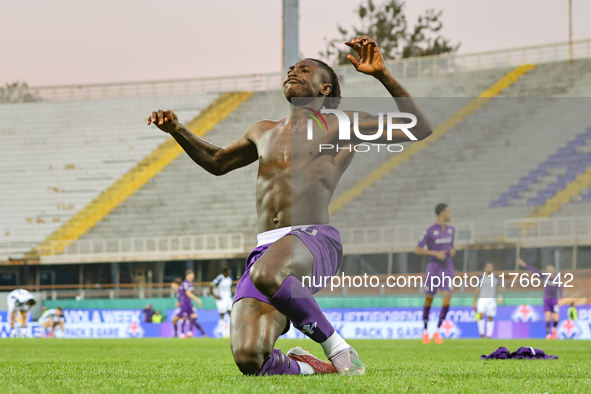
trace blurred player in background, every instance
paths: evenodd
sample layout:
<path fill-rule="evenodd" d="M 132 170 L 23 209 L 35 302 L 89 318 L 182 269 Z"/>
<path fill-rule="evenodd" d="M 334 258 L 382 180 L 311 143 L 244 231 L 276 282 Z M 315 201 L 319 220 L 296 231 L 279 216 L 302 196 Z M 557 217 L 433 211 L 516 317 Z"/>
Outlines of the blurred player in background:
<path fill-rule="evenodd" d="M 65 334 L 63 311 L 62 307 L 59 306 L 54 309 L 45 310 L 40 318 L 39 317 L 38 323 L 42 328 L 42 332 L 41 337 L 46 337 L 47 330 L 49 329 L 49 337 L 51 338 L 55 337 L 54 333 L 55 327 L 59 326 L 63 336 L 64 332 Z"/>
<path fill-rule="evenodd" d="M 36 303 L 34 296 L 29 291 L 22 289 L 16 289 L 9 293 L 7 297 L 8 313 L 7 315 L 10 322 L 11 330 L 10 337 L 21 337 L 26 335 L 24 331 L 29 317 L 30 310 Z"/>
<path fill-rule="evenodd" d="M 479 334 L 481 338 L 487 337 L 488 338 L 492 338 L 494 327 L 494 317 L 496 316 L 497 308 L 497 295 L 498 297 L 498 304 L 502 303 L 502 296 L 497 293 L 497 288 L 500 284 L 499 278 L 493 273 L 494 265 L 488 261 L 485 266 L 484 273 L 479 282 L 479 287 L 476 288 L 475 295 L 472 307 L 476 311 L 477 317 L 477 322 Z M 486 315 L 487 320 L 484 319 Z"/>
<path fill-rule="evenodd" d="M 220 319 L 223 320 L 226 314 L 230 315 L 232 307 L 232 289 L 233 279 L 231 275 L 231 271 L 229 268 L 225 268 L 220 275 L 215 278 L 210 285 L 210 289 L 216 301 L 216 307 L 220 315 Z"/>
<path fill-rule="evenodd" d="M 329 225 L 329 204 L 339 180 L 353 159 L 355 152 L 353 145 L 363 140 L 355 136 L 352 140 L 340 141 L 336 109 L 342 99 L 338 77 L 330 66 L 316 59 L 303 59 L 291 66 L 283 83 L 284 97 L 293 104 L 293 98 L 303 98 L 306 106 L 294 104 L 285 118 L 278 121 L 262 120 L 249 127 L 242 137 L 224 147 L 218 147 L 196 136 L 182 125 L 172 111 L 153 112 L 147 122 L 170 134 L 196 163 L 214 175 L 221 175 L 259 161 L 256 189 L 258 227 L 257 246 L 248 257 L 246 269 L 237 286 L 231 324 L 231 349 L 236 363 L 241 372 L 251 375 L 312 374 L 317 372 L 361 375 L 366 370 L 354 349 L 339 335 L 323 313 L 313 296 L 321 287 L 302 285 L 303 277 L 320 279 L 337 273 L 342 261 L 342 244 L 338 230 Z M 432 133 L 431 125 L 410 95 L 384 66 L 384 60 L 374 40 L 364 36 L 344 43 L 355 51 L 360 60 L 349 54 L 349 59 L 357 71 L 374 77 L 388 90 L 399 111 L 415 114 L 417 121 L 413 131 L 415 141 L 423 139 Z M 330 363 L 321 360 L 302 350 L 294 349 L 286 354 L 273 347 L 278 337 L 289 329 L 290 321 L 300 331 L 321 345 Z M 384 115 L 374 116 L 368 113 L 348 111 L 342 114 L 358 125 L 358 131 L 372 134 L 384 120 Z M 324 128 L 317 127 L 310 140 L 307 136 L 307 111 L 318 112 L 324 108 L 333 114 L 327 115 Z M 398 143 L 411 140 L 400 127 L 377 136 L 376 142 Z M 319 152 L 320 143 L 337 144 L 341 149 Z M 292 175 L 297 177 L 298 182 L 292 182 Z"/>
<path fill-rule="evenodd" d="M 557 273 L 555 267 L 550 264 L 546 266 L 546 270 L 542 273 L 536 268 L 526 264 L 521 258 L 517 261 L 519 265 L 540 276 L 539 278 L 544 289 L 544 297 L 543 301 L 546 326 L 546 339 L 557 339 L 557 327 L 559 319 L 559 300 L 562 296 L 561 278 L 559 273 Z M 554 323 L 552 327 L 551 321 Z"/>
<path fill-rule="evenodd" d="M 429 258 L 426 269 L 425 286 L 424 290 L 426 295 L 423 312 L 424 329 L 422 343 L 430 343 L 429 335 L 427 330 L 430 310 L 435 294 L 440 290 L 443 298 L 443 305 L 440 312 L 437 327 L 440 328 L 442 323 L 445 319 L 450 307 L 452 288 L 452 282 L 454 275 L 454 271 L 453 258 L 456 254 L 454 246 L 455 229 L 447 224 L 451 219 L 451 211 L 448 205 L 444 203 L 440 203 L 435 208 L 435 212 L 437 216 L 436 223 L 427 229 L 421 237 L 418 244 L 415 249 L 415 254 L 420 255 L 427 255 Z M 443 343 L 438 331 L 433 334 L 433 340 L 439 344 Z M 434 277 L 439 277 L 440 283 L 432 282 Z"/>
<path fill-rule="evenodd" d="M 578 314 L 576 306 L 574 302 L 571 302 L 570 306 L 567 312 L 567 319 L 570 320 L 578 320 Z"/>
<path fill-rule="evenodd" d="M 202 303 L 200 299 L 193 294 L 194 286 L 193 282 L 194 278 L 194 272 L 191 270 L 187 270 L 185 278 L 181 283 L 177 290 L 177 294 L 179 305 L 178 317 L 184 321 L 181 324 L 181 333 L 179 337 L 183 338 L 187 336 L 192 336 L 192 328 L 195 327 L 201 332 L 202 336 L 207 336 L 203 329 L 197 321 L 197 311 L 192 303 L 193 299 L 199 307 L 202 307 Z"/>
<path fill-rule="evenodd" d="M 173 313 L 173 316 L 171 322 L 173 326 L 174 334 L 174 338 L 178 337 L 178 323 L 181 319 L 180 308 L 180 303 L 179 303 L 181 287 L 182 283 L 182 279 L 176 277 L 171 284 L 171 288 L 174 292 L 177 299 L 175 306 L 177 307 Z M 183 327 L 184 325 L 184 318 L 183 321 Z"/>

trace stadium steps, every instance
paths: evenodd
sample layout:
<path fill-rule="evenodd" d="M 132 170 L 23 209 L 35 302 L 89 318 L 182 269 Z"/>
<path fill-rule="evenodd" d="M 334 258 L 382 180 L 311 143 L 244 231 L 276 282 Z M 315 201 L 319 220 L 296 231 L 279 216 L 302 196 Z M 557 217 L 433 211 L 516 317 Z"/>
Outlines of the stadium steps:
<path fill-rule="evenodd" d="M 218 177 L 210 174 L 193 162 L 186 154 L 182 154 L 153 178 L 132 196 L 115 209 L 81 238 L 87 239 L 125 237 L 169 236 L 193 234 L 208 234 L 238 232 L 253 234 L 257 232 L 255 196 L 257 165 L 253 164 Z M 247 128 L 258 119 L 282 119 L 288 114 L 289 106 L 281 91 L 255 92 L 250 98 L 207 133 L 206 139 L 215 145 L 223 146 L 241 137 Z"/>
<path fill-rule="evenodd" d="M 253 237 L 257 230 L 255 195 L 257 164 L 231 172 L 221 177 L 216 177 L 199 168 L 187 155 L 181 155 L 168 166 L 82 237 L 87 239 L 126 237 L 164 236 L 213 233 L 243 232 Z M 240 137 L 251 124 L 260 119 L 281 119 L 288 113 L 289 107 L 281 90 L 257 93 L 208 133 L 207 140 L 221 147 Z M 404 81 L 404 85 L 417 97 L 443 94 L 454 96 L 474 96 L 491 85 L 507 72 L 504 68 L 426 78 L 412 78 Z M 389 96 L 382 85 L 372 78 L 368 77 L 361 82 L 343 84 L 343 97 Z M 470 100 L 465 98 L 454 98 L 452 105 L 433 105 L 430 114 L 436 118 L 434 123 L 441 123 Z M 348 177 L 348 172 L 356 172 L 352 165 L 342 178 L 341 184 L 346 186 L 355 176 Z M 355 162 L 363 162 L 364 158 L 356 157 Z"/>
<path fill-rule="evenodd" d="M 565 65 L 555 64 L 543 64 L 537 66 L 467 119 L 436 143 L 415 156 L 374 184 L 370 192 L 359 196 L 331 218 L 331 222 L 339 228 L 361 226 L 425 224 L 433 221 L 433 207 L 439 202 L 444 201 L 451 204 L 455 222 L 469 221 L 474 223 L 475 230 L 483 242 L 495 242 L 504 232 L 505 219 L 526 217 L 532 213 L 533 207 L 519 204 L 495 209 L 487 207 L 492 200 L 554 152 L 557 146 L 563 145 L 589 124 L 588 111 L 584 109 L 584 101 L 551 97 L 518 97 L 534 95 L 520 85 L 532 86 L 543 81 L 548 84 L 547 76 Z M 576 76 L 557 81 L 557 85 L 564 83 L 565 89 L 558 89 L 560 96 L 572 96 L 586 90 L 572 81 L 578 78 L 582 79 L 591 72 L 591 60 L 581 61 Z M 565 112 L 573 116 L 568 129 L 564 129 Z M 531 136 L 535 129 L 535 141 Z"/>
<path fill-rule="evenodd" d="M 171 136 L 165 141 L 84 208 L 78 212 L 62 226 L 46 238 L 44 242 L 76 240 L 94 226 L 120 204 L 132 195 L 166 166 L 172 162 L 183 150 Z M 201 112 L 198 116 L 186 124 L 187 128 L 198 136 L 202 136 L 250 97 L 251 92 L 240 92 L 238 93 L 224 93 L 207 108 Z M 49 253 L 42 246 L 48 247 L 45 243 L 35 251 L 39 254 Z M 53 253 L 58 253 L 63 250 L 64 244 L 58 244 Z"/>
<path fill-rule="evenodd" d="M 555 212 L 559 211 L 562 205 L 570 202 L 576 196 L 580 195 L 583 190 L 591 185 L 591 166 L 589 166 L 584 173 L 580 174 L 577 178 L 570 183 L 563 189 L 558 192 L 555 196 L 551 198 L 542 206 L 529 216 L 532 217 L 539 217 L 543 218 L 550 217 Z"/>
<path fill-rule="evenodd" d="M 191 120 L 220 95 L 212 94 L 173 96 L 162 98 L 145 98 L 51 103 L 47 102 L 0 105 L 0 213 L 0 256 L 13 247 L 9 245 L 28 245 L 11 250 L 24 252 L 56 230 L 159 145 L 167 138 L 164 133 L 149 135 L 143 119 L 155 108 L 167 108 L 171 105 L 178 109 L 179 119 L 184 122 Z"/>
<path fill-rule="evenodd" d="M 507 88 L 516 81 L 523 75 L 535 67 L 534 65 L 524 65 L 517 68 L 506 75 L 479 95 L 478 98 L 472 101 L 434 129 L 433 134 L 425 140 L 413 143 L 402 152 L 396 155 L 365 177 L 351 188 L 340 195 L 332 201 L 329 207 L 329 214 L 333 215 L 337 211 L 341 209 L 347 204 L 373 186 L 375 182 L 381 180 L 384 176 L 422 150 L 442 137 L 451 129 L 455 127 L 469 116 L 482 107 L 493 97 L 501 93 L 502 90 Z"/>

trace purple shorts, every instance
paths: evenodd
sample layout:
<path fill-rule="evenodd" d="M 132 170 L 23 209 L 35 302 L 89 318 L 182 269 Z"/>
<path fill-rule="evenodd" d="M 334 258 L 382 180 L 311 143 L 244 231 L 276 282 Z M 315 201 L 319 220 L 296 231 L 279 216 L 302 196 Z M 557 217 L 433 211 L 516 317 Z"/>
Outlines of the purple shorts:
<path fill-rule="evenodd" d="M 191 304 L 181 304 L 179 308 L 178 308 L 176 312 L 176 316 L 180 318 L 189 318 L 191 314 L 197 314 L 197 311 L 195 307 Z"/>
<path fill-rule="evenodd" d="M 314 257 L 313 274 L 314 278 L 322 278 L 335 275 L 338 271 L 342 262 L 342 245 L 339 231 L 335 228 L 329 225 L 307 225 L 303 226 L 292 226 L 290 231 L 282 236 L 293 235 L 299 238 L 310 251 Z M 256 262 L 273 243 L 273 242 L 258 246 L 251 252 L 246 261 L 246 268 L 237 285 L 234 303 L 243 298 L 253 298 L 265 303 L 270 304 L 268 298 L 264 295 L 255 287 L 250 278 L 250 269 Z M 320 291 L 323 287 L 310 287 L 312 294 Z M 312 284 L 321 283 L 318 279 L 316 281 L 312 280 Z"/>
<path fill-rule="evenodd" d="M 446 291 L 453 291 L 453 283 L 451 283 L 454 277 L 454 273 L 453 264 L 451 267 L 449 264 L 443 265 L 437 262 L 429 261 L 427 265 L 426 270 L 424 293 L 433 296 L 439 291 L 445 292 Z"/>
<path fill-rule="evenodd" d="M 556 298 L 544 298 L 543 304 L 544 308 L 544 312 L 560 313 L 559 312 L 558 299 Z"/>

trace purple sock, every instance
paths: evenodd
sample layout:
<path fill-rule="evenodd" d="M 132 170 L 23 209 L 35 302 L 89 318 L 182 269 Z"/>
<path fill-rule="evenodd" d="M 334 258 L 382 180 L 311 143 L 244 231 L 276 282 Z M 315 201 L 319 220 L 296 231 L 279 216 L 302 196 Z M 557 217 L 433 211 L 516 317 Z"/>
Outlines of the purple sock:
<path fill-rule="evenodd" d="M 322 312 L 317 302 L 308 288 L 303 286 L 301 282 L 296 278 L 292 276 L 288 276 L 274 296 L 269 299 L 270 303 L 293 323 L 295 327 L 317 343 L 321 343 L 327 340 L 335 331 L 333 327 Z"/>
<path fill-rule="evenodd" d="M 423 315 L 424 329 L 427 329 L 428 322 L 429 320 L 429 316 L 430 306 L 424 306 L 423 311 Z"/>
<path fill-rule="evenodd" d="M 441 309 L 439 314 L 438 327 L 438 328 L 441 327 L 442 324 L 445 319 L 447 314 L 449 310 L 449 306 L 445 306 L 445 304 Z"/>
<path fill-rule="evenodd" d="M 546 333 L 549 334 L 551 333 L 551 325 L 550 321 L 546 321 Z"/>
<path fill-rule="evenodd" d="M 178 337 L 178 320 L 177 322 L 172 324 L 173 325 L 174 335 L 175 338 Z"/>
<path fill-rule="evenodd" d="M 273 350 L 269 358 L 263 365 L 261 369 L 257 374 L 258 376 L 271 375 L 297 375 L 301 373 L 299 364 L 295 361 L 288 358 L 284 353 L 277 349 L 273 349 Z"/>
<path fill-rule="evenodd" d="M 191 330 L 193 326 L 200 332 L 202 336 L 205 336 L 206 334 L 202 327 L 197 321 L 196 319 L 191 319 Z"/>

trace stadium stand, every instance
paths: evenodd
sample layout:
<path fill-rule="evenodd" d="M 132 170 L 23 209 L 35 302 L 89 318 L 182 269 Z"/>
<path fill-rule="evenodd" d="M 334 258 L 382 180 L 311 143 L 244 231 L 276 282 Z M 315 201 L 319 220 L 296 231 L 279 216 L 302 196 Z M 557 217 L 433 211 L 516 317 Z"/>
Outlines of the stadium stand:
<path fill-rule="evenodd" d="M 143 188 L 90 230 L 83 238 L 94 238 L 156 236 L 209 233 L 246 232 L 252 237 L 257 232 L 254 193 L 257 167 L 252 165 L 217 178 L 207 173 L 194 164 L 186 155 L 182 155 L 156 176 Z M 256 92 L 253 97 L 213 129 L 206 138 L 214 144 L 223 145 L 237 138 L 255 121 L 261 119 L 280 119 L 286 116 L 289 107 L 280 91 Z M 506 73 L 506 69 L 499 69 L 427 78 L 427 82 L 419 79 L 409 79 L 404 85 L 418 97 L 429 97 L 440 94 L 459 95 L 476 95 L 493 84 Z M 388 93 L 371 79 L 344 85 L 343 90 L 344 97 L 360 97 Z M 435 114 L 438 121 L 442 121 L 452 114 L 458 106 L 469 100 L 457 98 L 451 105 L 442 106 L 432 100 L 430 114 Z"/>
<path fill-rule="evenodd" d="M 433 143 L 375 183 L 370 193 L 364 193 L 334 215 L 332 222 L 338 227 L 365 226 L 380 223 L 399 225 L 410 223 L 430 223 L 433 219 L 433 208 L 436 203 L 446 200 L 452 207 L 455 221 L 473 221 L 479 242 L 493 242 L 503 235 L 504 219 L 529 216 L 536 208 L 522 203 L 499 208 L 489 208 L 489 203 L 512 184 L 554 153 L 557 147 L 562 146 L 586 129 L 591 123 L 588 111 L 588 100 L 544 97 L 553 93 L 566 97 L 590 93 L 591 85 L 586 88 L 580 86 L 581 81 L 588 80 L 591 71 L 590 60 L 578 60 L 573 66 L 573 72 L 564 72 L 565 63 L 542 64 L 521 77 L 519 81 L 508 88 L 443 137 Z M 387 206 L 382 202 L 387 195 Z M 533 143 L 532 134 L 539 143 Z M 568 127 L 563 127 L 566 117 Z M 343 193 L 342 188 L 334 194 Z M 354 214 L 363 211 L 363 216 Z M 552 84 L 546 83 L 552 77 Z"/>
<path fill-rule="evenodd" d="M 2 140 L 0 147 L 0 217 L 0 242 L 4 244 L 9 242 L 27 244 L 41 241 L 62 225 L 163 142 L 168 137 L 161 133 L 147 133 L 144 121 L 149 111 L 159 107 L 175 107 L 180 118 L 187 123 L 217 98 L 219 94 L 202 94 L 200 95 L 142 99 L 111 100 L 78 102 L 8 104 L 0 106 L 0 133 Z"/>
<path fill-rule="evenodd" d="M 544 194 L 546 201 L 532 199 L 558 180 L 567 189 L 574 177 L 553 167 L 544 176 L 528 177 L 553 160 L 552 155 L 568 155 L 574 143 L 581 157 L 586 157 L 581 137 L 591 122 L 585 110 L 587 101 L 568 98 L 591 96 L 591 59 L 577 59 L 573 64 L 555 62 L 523 67 L 505 67 L 408 78 L 401 81 L 419 101 L 440 132 L 422 143 L 409 144 L 393 164 L 389 155 L 358 155 L 342 179 L 333 199 L 331 223 L 340 228 L 371 226 L 423 225 L 433 221 L 433 206 L 440 201 L 448 201 L 454 212 L 454 222 L 470 221 L 476 224 L 477 242 L 495 242 L 504 234 L 504 220 L 534 215 L 553 196 Z M 1 242 L 38 243 L 52 234 L 61 239 L 104 239 L 240 232 L 251 238 L 257 232 L 254 194 L 256 164 L 217 178 L 198 167 L 184 154 L 144 176 L 139 183 L 125 177 L 134 167 L 154 153 L 168 137 L 155 128 L 148 129 L 142 122 L 150 111 L 158 107 L 175 109 L 185 124 L 220 96 L 204 94 L 138 99 L 0 105 L 0 113 L 12 113 L 2 124 L 1 133 L 8 143 L 0 146 L 3 196 L 2 215 L 8 219 L 0 223 Z M 238 137 L 257 119 L 282 119 L 290 108 L 279 90 L 256 92 L 239 106 L 218 119 L 205 138 L 221 146 Z M 102 193 L 118 184 L 116 191 L 127 190 L 124 201 L 118 201 L 75 232 L 58 231 Z M 387 92 L 373 78 L 347 78 L 343 86 L 344 97 L 388 97 Z M 579 182 L 557 213 L 555 203 L 551 215 L 577 215 L 591 194 L 589 186 Z M 566 128 L 557 133 L 566 106 L 572 115 Z M 522 177 L 530 183 L 516 194 L 514 187 Z M 34 164 L 22 169 L 18 164 L 25 161 Z M 537 144 L 532 144 L 532 129 L 535 133 Z M 50 127 L 46 123 L 48 118 L 54 120 Z"/>

